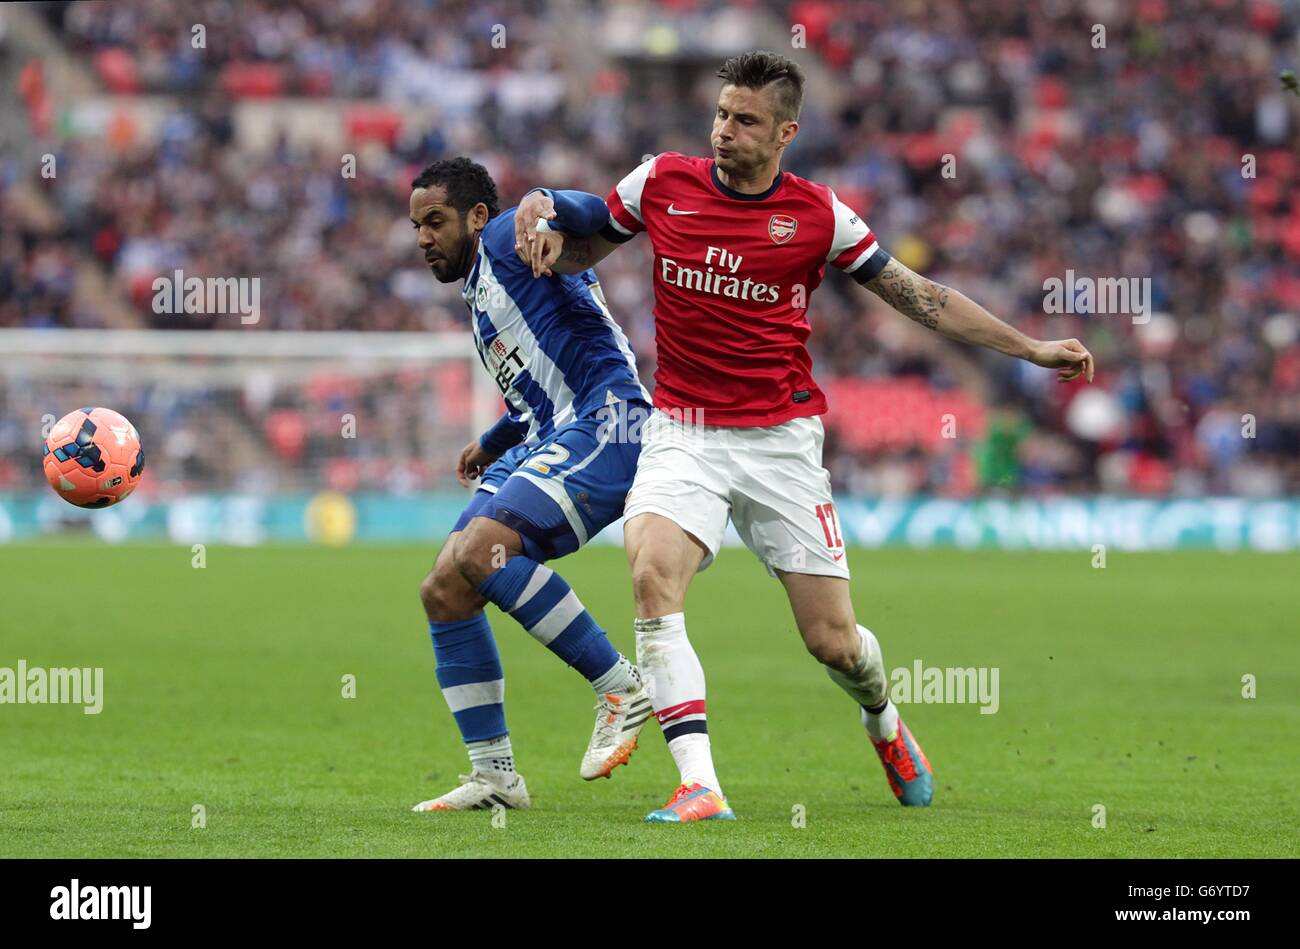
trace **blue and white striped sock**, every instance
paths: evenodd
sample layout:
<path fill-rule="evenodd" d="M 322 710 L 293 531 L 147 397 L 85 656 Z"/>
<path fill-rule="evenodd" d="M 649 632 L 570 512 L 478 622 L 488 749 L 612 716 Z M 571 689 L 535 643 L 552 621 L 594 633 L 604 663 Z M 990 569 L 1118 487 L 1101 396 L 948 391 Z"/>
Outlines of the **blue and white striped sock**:
<path fill-rule="evenodd" d="M 606 632 L 597 625 L 565 580 L 548 567 L 524 556 L 514 556 L 478 587 L 480 593 L 516 619 L 537 640 L 583 675 L 593 685 L 599 684 L 605 691 L 626 690 L 636 683 L 634 668 L 609 642 Z M 623 671 L 612 678 L 608 675 L 621 666 Z"/>
<path fill-rule="evenodd" d="M 480 612 L 470 619 L 456 622 L 428 622 L 437 664 L 436 677 L 465 743 L 486 743 L 508 735 L 504 711 L 504 679 L 498 651 L 485 613 Z M 504 747 L 509 755 L 507 742 Z"/>

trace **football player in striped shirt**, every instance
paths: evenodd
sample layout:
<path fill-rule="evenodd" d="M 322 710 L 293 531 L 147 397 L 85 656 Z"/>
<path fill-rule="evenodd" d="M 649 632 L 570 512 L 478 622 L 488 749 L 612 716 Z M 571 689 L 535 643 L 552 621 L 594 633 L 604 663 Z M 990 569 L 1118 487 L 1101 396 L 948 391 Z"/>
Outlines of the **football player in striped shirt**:
<path fill-rule="evenodd" d="M 897 799 L 906 806 L 930 804 L 934 778 L 927 758 L 889 698 L 880 644 L 871 631 L 857 623 L 849 590 L 846 552 L 822 456 L 825 397 L 812 376 L 806 308 L 828 265 L 846 274 L 916 323 L 957 340 L 980 345 L 1059 371 L 1060 381 L 1093 376 L 1093 358 L 1078 340 L 1032 340 L 957 291 L 928 280 L 891 258 L 862 219 L 828 187 L 780 170 L 782 154 L 797 133 L 804 78 L 797 63 L 762 50 L 726 61 L 711 135 L 711 158 L 662 153 L 625 176 L 606 197 L 610 217 L 596 226 L 586 202 L 537 190 L 525 196 L 516 215 L 516 244 L 540 275 L 586 269 L 643 231 L 653 247 L 657 362 L 654 417 L 641 429 L 643 443 L 637 476 L 627 499 L 625 532 L 637 609 L 636 632 L 639 663 L 682 781 L 665 806 L 646 819 L 679 822 L 732 817 L 716 775 L 708 737 L 703 670 L 686 636 L 684 597 L 693 575 L 712 563 L 730 518 L 744 542 L 783 584 L 805 646 L 853 701 Z"/>
<path fill-rule="evenodd" d="M 571 553 L 620 516 L 636 467 L 640 443 L 625 437 L 629 420 L 650 415 L 650 397 L 641 385 L 628 341 L 610 314 L 593 272 L 536 280 L 514 252 L 513 208 L 500 212 L 495 184 L 484 168 L 464 157 L 430 164 L 413 182 L 408 209 L 419 247 L 438 281 L 461 282 L 479 358 L 498 386 L 507 408 L 496 425 L 461 450 L 456 474 L 464 486 L 476 478 L 479 485 L 420 588 L 435 653 L 437 680 L 469 752 L 471 770 L 453 790 L 415 806 L 416 812 L 527 807 L 530 799 L 522 777 L 517 774 L 504 712 L 504 673 L 483 606 L 489 601 L 508 613 L 544 646 L 587 678 L 597 695 L 595 728 L 579 771 L 584 780 L 607 776 L 630 755 L 652 708 L 636 668 L 618 652 L 563 578 L 545 563 Z M 594 219 L 608 216 L 603 201 L 588 202 Z"/>

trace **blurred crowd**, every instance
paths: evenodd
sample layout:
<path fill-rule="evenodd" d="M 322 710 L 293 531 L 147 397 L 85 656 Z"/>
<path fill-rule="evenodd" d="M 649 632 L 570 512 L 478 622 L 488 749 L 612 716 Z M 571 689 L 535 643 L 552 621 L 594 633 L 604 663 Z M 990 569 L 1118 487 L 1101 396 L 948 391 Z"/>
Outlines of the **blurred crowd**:
<path fill-rule="evenodd" d="M 115 360 L 109 371 L 79 379 L 52 380 L 37 367 L 17 384 L 0 386 L 0 494 L 41 485 L 40 452 L 31 450 L 59 413 L 87 404 L 124 407 L 139 430 L 146 453 L 146 476 L 139 491 L 167 499 L 207 490 L 256 495 L 280 492 L 371 491 L 400 494 L 454 486 L 457 455 L 470 438 L 469 365 L 461 360 L 429 367 L 393 367 L 383 372 L 360 373 L 337 366 L 320 368 L 304 385 L 270 386 L 255 373 L 242 381 L 221 381 L 219 369 L 231 367 L 231 360 L 204 359 L 197 368 L 214 376 L 209 384 L 178 383 L 175 372 L 159 365 L 165 357 L 135 358 L 127 369 Z"/>
<path fill-rule="evenodd" d="M 653 12 L 668 20 L 732 11 L 763 18 L 807 45 L 792 52 L 814 75 L 785 169 L 832 186 L 903 263 L 963 292 L 1034 337 L 1084 339 L 1100 365 L 1093 385 L 1056 385 L 1054 372 L 955 344 L 916 328 L 850 281 L 830 274 L 809 305 L 816 372 L 832 396 L 826 459 L 838 489 L 881 496 L 1072 493 L 1277 496 L 1300 493 L 1300 100 L 1278 81 L 1300 49 L 1300 5 L 1269 0 L 1035 2 L 807 0 L 777 3 L 662 1 Z M 647 154 L 668 150 L 707 155 L 717 64 L 654 65 L 606 56 L 582 84 L 573 82 L 564 16 L 609 23 L 641 4 L 365 0 L 268 2 L 125 0 L 50 5 L 49 26 L 106 93 L 174 97 L 155 134 L 111 127 L 96 136 L 49 131 L 61 173 L 51 180 L 7 155 L 0 173 L 0 326 L 104 326 L 106 308 L 76 292 L 79 270 L 89 266 L 138 325 L 235 330 L 237 319 L 156 316 L 149 306 L 153 276 L 171 273 L 261 276 L 263 321 L 252 329 L 452 331 L 466 327 L 455 289 L 436 285 L 416 254 L 405 207 L 410 177 L 431 159 L 468 153 L 492 171 L 506 208 L 535 183 L 605 192 Z M 280 139 L 261 149 L 242 148 L 232 115 L 239 102 L 283 97 L 369 99 L 346 120 L 362 157 L 356 178 L 340 176 L 338 153 Z M 655 369 L 648 247 L 638 240 L 597 268 L 613 311 L 628 330 L 648 384 Z M 1043 281 L 1067 276 L 1151 278 L 1144 314 L 1046 314 Z M 324 413 L 323 397 L 305 389 L 277 401 L 278 419 Z M 266 420 L 231 410 L 287 469 L 303 462 L 275 448 Z M 364 448 L 376 456 L 408 457 L 398 426 L 393 441 Z M 17 199 L 25 179 L 45 199 L 39 209 Z M 413 474 L 415 487 L 444 485 L 446 471 Z M 435 117 L 412 128 L 402 115 L 427 107 Z M 195 49 L 193 25 L 204 24 L 207 46 Z M 356 487 L 388 488 L 362 473 Z M 510 41 L 493 45 L 498 23 Z"/>

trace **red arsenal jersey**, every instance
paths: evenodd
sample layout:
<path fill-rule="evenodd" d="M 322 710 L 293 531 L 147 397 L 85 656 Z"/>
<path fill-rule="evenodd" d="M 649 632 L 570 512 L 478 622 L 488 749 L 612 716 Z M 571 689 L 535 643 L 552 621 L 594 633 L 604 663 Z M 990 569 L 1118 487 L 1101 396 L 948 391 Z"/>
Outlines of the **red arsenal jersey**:
<path fill-rule="evenodd" d="M 806 315 L 809 295 L 820 284 L 827 262 L 861 281 L 872 278 L 890 261 L 867 225 L 827 187 L 782 171 L 762 194 L 742 194 L 721 183 L 712 159 L 665 152 L 639 166 L 616 186 L 605 200 L 612 216 L 602 235 L 621 243 L 644 230 L 653 246 L 657 365 L 654 403 L 658 408 L 700 411 L 695 417 L 700 423 L 734 426 L 767 426 L 826 412 L 826 398 L 813 380 L 806 342 L 811 329 Z"/>

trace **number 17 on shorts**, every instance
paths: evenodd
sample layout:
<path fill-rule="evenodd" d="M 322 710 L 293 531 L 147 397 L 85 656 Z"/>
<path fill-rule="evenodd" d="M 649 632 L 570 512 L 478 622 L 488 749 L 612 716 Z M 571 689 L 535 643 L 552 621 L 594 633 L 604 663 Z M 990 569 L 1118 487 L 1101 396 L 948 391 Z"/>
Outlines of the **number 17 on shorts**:
<path fill-rule="evenodd" d="M 833 503 L 827 502 L 815 505 L 815 512 L 821 524 L 827 546 L 832 552 L 834 561 L 838 562 L 844 556 L 843 549 L 843 543 L 840 532 L 836 513 Z M 838 554 L 833 553 L 839 550 Z"/>

